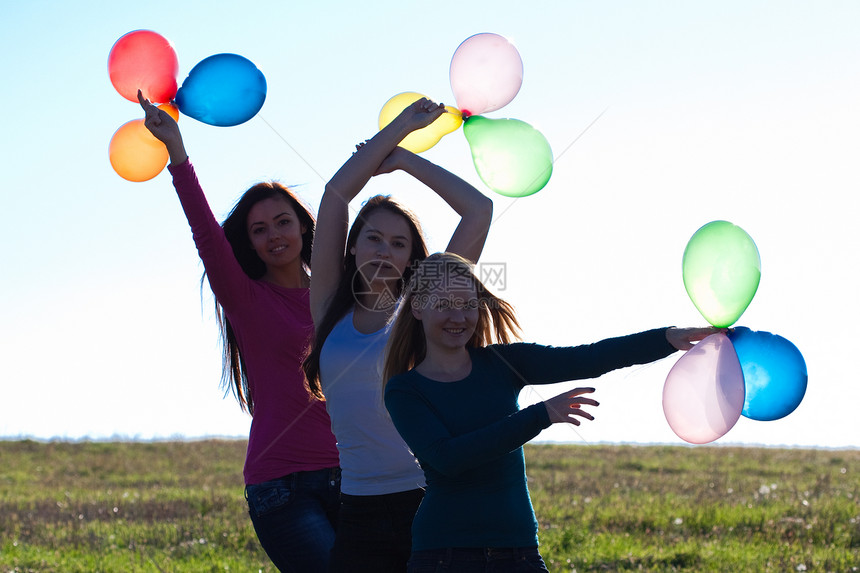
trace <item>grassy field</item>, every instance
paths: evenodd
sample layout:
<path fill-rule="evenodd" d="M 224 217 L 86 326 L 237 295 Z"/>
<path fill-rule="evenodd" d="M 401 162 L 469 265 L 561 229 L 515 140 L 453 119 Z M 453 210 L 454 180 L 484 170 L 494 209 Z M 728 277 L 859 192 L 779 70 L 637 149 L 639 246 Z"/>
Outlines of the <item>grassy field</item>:
<path fill-rule="evenodd" d="M 620 571 L 743 572 L 860 571 L 860 450 L 800 450 L 717 447 L 659 447 L 529 445 L 526 451 L 533 502 L 540 524 L 541 551 L 552 572 Z M 245 446 L 243 441 L 128 443 L 84 443 L 0 441 L 0 572 L 51 572 L 132 571 L 173 572 L 274 571 L 257 542 L 244 505 L 241 470 Z"/>

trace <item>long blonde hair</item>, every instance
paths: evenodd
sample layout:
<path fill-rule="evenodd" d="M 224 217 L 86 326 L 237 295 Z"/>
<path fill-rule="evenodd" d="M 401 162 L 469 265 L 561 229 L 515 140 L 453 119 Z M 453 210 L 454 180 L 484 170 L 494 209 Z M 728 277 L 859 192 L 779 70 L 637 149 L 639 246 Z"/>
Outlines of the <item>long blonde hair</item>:
<path fill-rule="evenodd" d="M 506 344 L 519 339 L 520 327 L 513 308 L 509 303 L 495 295 L 475 276 L 472 263 L 455 253 L 435 253 L 420 262 L 413 272 L 408 284 L 404 289 L 394 316 L 385 353 L 383 372 L 383 389 L 389 378 L 414 368 L 426 357 L 426 343 L 422 322 L 413 315 L 412 309 L 420 305 L 422 298 L 430 295 L 430 290 L 445 285 L 447 280 L 467 280 L 470 285 L 475 287 L 478 299 L 478 319 L 474 333 L 466 343 L 466 347 L 481 347 L 494 343 Z"/>

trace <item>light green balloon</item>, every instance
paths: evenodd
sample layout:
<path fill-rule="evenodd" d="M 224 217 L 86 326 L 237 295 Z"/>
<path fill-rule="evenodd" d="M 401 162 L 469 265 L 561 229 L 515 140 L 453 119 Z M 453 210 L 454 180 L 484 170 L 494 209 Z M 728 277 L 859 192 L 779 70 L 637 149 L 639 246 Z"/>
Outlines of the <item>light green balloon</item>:
<path fill-rule="evenodd" d="M 693 303 L 708 322 L 714 326 L 722 328 L 729 327 L 737 321 L 749 305 L 759 285 L 761 273 L 761 262 L 758 250 L 751 237 L 741 228 L 727 221 L 714 221 L 703 226 L 692 236 L 684 252 L 682 265 L 684 285 Z"/>
<path fill-rule="evenodd" d="M 552 151 L 545 137 L 536 129 L 527 123 L 516 119 L 491 119 L 481 116 L 469 116 L 464 123 L 464 134 L 470 146 L 473 162 L 480 177 L 488 187 L 499 194 L 511 197 L 524 197 L 535 193 L 546 185 L 552 173 L 553 161 Z"/>

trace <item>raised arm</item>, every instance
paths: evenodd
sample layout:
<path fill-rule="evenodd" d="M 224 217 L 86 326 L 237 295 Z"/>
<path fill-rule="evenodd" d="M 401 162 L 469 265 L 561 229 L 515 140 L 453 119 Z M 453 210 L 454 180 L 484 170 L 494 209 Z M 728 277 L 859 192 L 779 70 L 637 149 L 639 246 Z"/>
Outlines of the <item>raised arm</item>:
<path fill-rule="evenodd" d="M 444 107 L 423 97 L 409 106 L 390 123 L 364 144 L 359 146 L 354 154 L 335 174 L 327 184 L 319 207 L 312 256 L 313 275 L 310 296 L 311 311 L 316 326 L 321 321 L 329 302 L 341 279 L 342 265 L 348 229 L 348 203 L 358 195 L 386 158 L 409 133 L 428 125 L 446 111 Z"/>
<path fill-rule="evenodd" d="M 165 111 L 159 109 L 143 96 L 140 90 L 138 90 L 138 100 L 145 113 L 144 125 L 155 137 L 164 143 L 167 148 L 172 165 L 179 165 L 185 162 L 188 158 L 177 122 Z"/>
<path fill-rule="evenodd" d="M 214 216 L 188 157 L 177 122 L 167 113 L 153 105 L 138 92 L 138 98 L 146 116 L 144 124 L 147 129 L 168 148 L 171 163 L 169 167 L 177 194 L 191 229 L 196 247 L 206 270 L 207 279 L 220 304 L 227 310 L 241 304 L 247 304 L 251 280 L 243 271 L 220 225 Z"/>
<path fill-rule="evenodd" d="M 459 255 L 476 263 L 483 249 L 491 223 L 493 210 L 493 202 L 473 186 L 464 180 L 441 167 L 417 155 L 402 148 L 394 149 L 379 168 L 378 173 L 383 173 L 400 169 L 416 178 L 442 198 L 461 218 L 445 250 Z"/>

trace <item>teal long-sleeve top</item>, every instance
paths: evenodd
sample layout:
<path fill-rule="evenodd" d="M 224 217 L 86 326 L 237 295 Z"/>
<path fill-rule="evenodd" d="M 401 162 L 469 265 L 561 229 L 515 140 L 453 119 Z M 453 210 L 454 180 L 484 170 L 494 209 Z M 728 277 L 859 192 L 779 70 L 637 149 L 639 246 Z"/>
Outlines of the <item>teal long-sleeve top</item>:
<path fill-rule="evenodd" d="M 522 445 L 551 424 L 545 406 L 539 403 L 520 410 L 517 403 L 519 392 L 526 385 L 593 378 L 622 367 L 653 362 L 674 352 L 662 328 L 575 347 L 556 347 L 519 343 L 469 349 L 472 365 L 471 373 L 460 381 L 442 382 L 429 379 L 413 370 L 394 377 L 386 385 L 384 400 L 395 426 L 420 463 L 426 478 L 426 494 L 413 522 L 413 551 L 454 547 L 528 547 L 537 545 L 537 523 L 529 496 Z"/>

